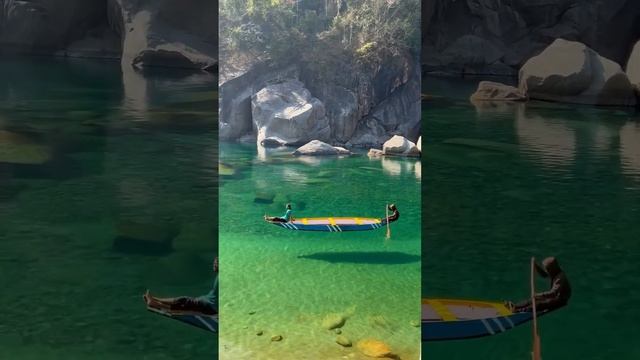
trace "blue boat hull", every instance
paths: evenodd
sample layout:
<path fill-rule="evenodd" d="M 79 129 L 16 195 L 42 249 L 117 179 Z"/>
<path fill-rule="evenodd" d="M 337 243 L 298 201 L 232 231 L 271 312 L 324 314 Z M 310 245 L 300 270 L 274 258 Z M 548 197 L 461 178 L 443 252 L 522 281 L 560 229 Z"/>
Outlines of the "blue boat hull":
<path fill-rule="evenodd" d="M 356 225 L 358 224 L 348 225 L 319 225 L 311 224 L 307 225 L 301 224 L 295 224 L 288 222 L 272 222 L 272 224 L 277 225 L 289 230 L 308 231 L 333 232 L 360 231 L 375 230 L 387 225 L 385 223 L 368 224 Z"/>
<path fill-rule="evenodd" d="M 148 310 L 157 314 L 191 325 L 210 332 L 217 333 L 218 329 L 218 316 L 212 316 L 199 314 L 185 313 L 172 313 L 165 311 L 153 308 L 148 307 Z"/>
<path fill-rule="evenodd" d="M 507 331 L 532 320 L 533 314 L 528 311 L 523 313 L 517 313 L 507 316 L 503 316 L 491 318 L 467 320 L 449 321 L 422 321 L 422 341 L 438 341 L 453 340 L 475 338 L 494 335 Z"/>

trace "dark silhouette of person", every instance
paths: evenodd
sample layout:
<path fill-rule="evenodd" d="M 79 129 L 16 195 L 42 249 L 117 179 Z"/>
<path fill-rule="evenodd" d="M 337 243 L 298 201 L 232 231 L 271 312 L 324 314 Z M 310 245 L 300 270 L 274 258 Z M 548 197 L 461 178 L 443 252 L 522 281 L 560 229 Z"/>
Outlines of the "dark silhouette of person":
<path fill-rule="evenodd" d="M 548 257 L 543 260 L 541 267 L 536 261 L 535 268 L 537 273 L 544 278 L 549 278 L 551 287 L 548 291 L 537 293 L 535 295 L 536 310 L 540 312 L 550 311 L 566 305 L 571 296 L 571 287 L 567 276 L 560 266 L 559 263 L 555 257 Z M 527 312 L 532 311 L 532 300 L 528 299 L 517 304 L 509 303 L 507 304 L 513 312 Z"/>
<path fill-rule="evenodd" d="M 212 289 L 205 295 L 197 297 L 189 297 L 185 296 L 174 298 L 156 298 L 150 295 L 148 291 L 144 296 L 144 299 L 148 306 L 173 311 L 197 312 L 206 315 L 216 315 L 218 312 L 217 296 L 218 280 L 218 257 L 215 257 L 213 264 L 213 270 L 215 275 L 214 282 Z"/>

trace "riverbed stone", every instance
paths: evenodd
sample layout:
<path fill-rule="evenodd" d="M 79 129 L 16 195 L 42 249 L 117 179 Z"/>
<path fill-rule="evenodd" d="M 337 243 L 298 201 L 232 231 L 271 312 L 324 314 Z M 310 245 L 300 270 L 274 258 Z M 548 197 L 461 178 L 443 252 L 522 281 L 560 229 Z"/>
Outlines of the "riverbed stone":
<path fill-rule="evenodd" d="M 39 142 L 29 136 L 10 131 L 0 130 L 0 163 L 18 164 L 27 165 L 42 165 L 51 159 L 52 155 L 52 149 L 46 145 Z"/>
<path fill-rule="evenodd" d="M 395 357 L 391 350 L 389 346 L 385 343 L 379 340 L 373 339 L 363 339 L 358 342 L 357 345 L 358 350 L 363 354 L 369 357 L 378 358 Z"/>
<path fill-rule="evenodd" d="M 335 313 L 330 313 L 325 316 L 322 322 L 322 327 L 328 330 L 332 330 L 337 328 L 341 328 L 345 323 L 347 319 L 343 314 Z"/>
<path fill-rule="evenodd" d="M 350 339 L 343 335 L 340 335 L 336 337 L 336 343 L 344 347 L 351 347 L 352 345 L 352 343 Z"/>

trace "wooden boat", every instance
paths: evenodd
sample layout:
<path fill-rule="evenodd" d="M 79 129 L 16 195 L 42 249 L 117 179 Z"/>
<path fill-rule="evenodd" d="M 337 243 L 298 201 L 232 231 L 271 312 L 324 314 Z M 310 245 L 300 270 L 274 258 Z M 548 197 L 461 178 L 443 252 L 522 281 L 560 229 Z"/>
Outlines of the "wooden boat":
<path fill-rule="evenodd" d="M 511 311 L 502 303 L 470 300 L 438 299 L 422 299 L 422 341 L 439 341 L 474 338 L 494 335 L 505 332 L 530 321 L 534 318 L 533 312 L 523 312 L 515 313 Z M 538 317 L 544 315 L 550 311 L 536 313 Z"/>
<path fill-rule="evenodd" d="M 358 231 L 373 230 L 385 227 L 399 218 L 399 213 L 396 207 L 392 203 L 388 208 L 393 214 L 384 218 L 352 217 L 327 217 L 305 218 L 295 218 L 290 221 L 285 222 L 276 218 L 265 216 L 265 221 L 270 223 L 290 230 L 309 231 L 337 232 L 352 231 Z"/>
<path fill-rule="evenodd" d="M 191 311 L 171 310 L 162 306 L 158 303 L 150 300 L 155 298 L 147 293 L 144 298 L 148 311 L 194 326 L 207 331 L 217 333 L 218 329 L 218 314 L 212 315 Z"/>
<path fill-rule="evenodd" d="M 267 221 L 272 224 L 277 225 L 289 230 L 310 231 L 339 232 L 348 231 L 355 231 L 374 230 L 386 226 L 386 219 L 372 218 L 344 217 L 320 217 L 316 218 L 302 218 L 287 222 Z"/>

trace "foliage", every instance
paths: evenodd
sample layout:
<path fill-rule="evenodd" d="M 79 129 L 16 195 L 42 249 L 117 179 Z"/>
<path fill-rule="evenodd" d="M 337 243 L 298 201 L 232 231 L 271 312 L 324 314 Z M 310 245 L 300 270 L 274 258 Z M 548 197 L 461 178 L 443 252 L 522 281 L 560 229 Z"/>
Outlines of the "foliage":
<path fill-rule="evenodd" d="M 319 63 L 318 67 L 350 58 L 354 61 L 376 63 L 388 56 L 408 51 L 417 54 L 420 40 L 420 0 L 225 0 L 221 0 L 220 17 L 222 46 L 228 50 L 260 53 L 277 63 L 285 63 L 303 59 Z"/>

